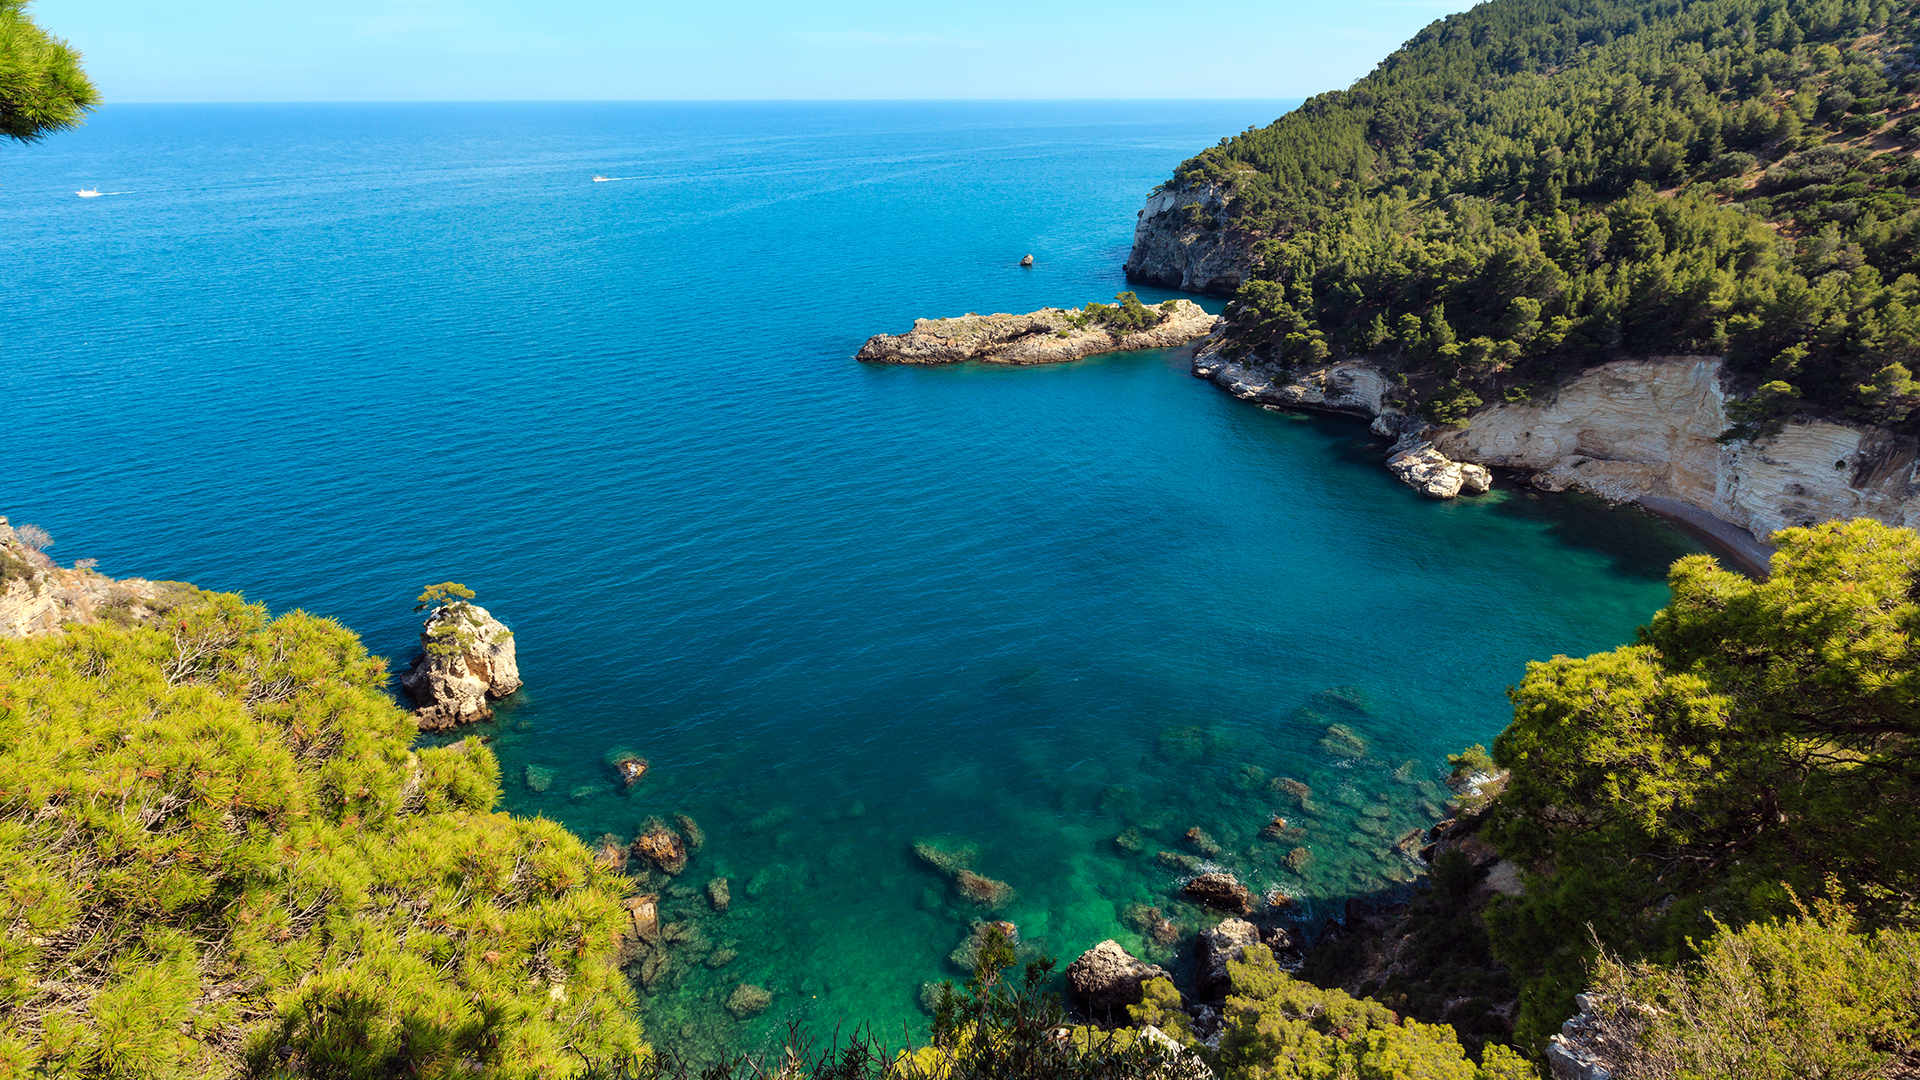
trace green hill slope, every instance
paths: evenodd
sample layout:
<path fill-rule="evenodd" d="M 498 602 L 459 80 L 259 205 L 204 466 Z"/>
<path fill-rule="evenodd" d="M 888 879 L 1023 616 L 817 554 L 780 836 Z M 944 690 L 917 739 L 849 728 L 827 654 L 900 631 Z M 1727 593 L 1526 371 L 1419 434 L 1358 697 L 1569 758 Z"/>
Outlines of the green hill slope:
<path fill-rule="evenodd" d="M 1319 95 L 1273 124 L 1221 142 L 1178 168 L 1174 190 L 1224 184 L 1231 194 L 1220 227 L 1253 265 L 1230 313 L 1229 350 L 1302 363 L 1364 352 L 1405 377 L 1406 397 L 1440 421 L 1458 421 L 1476 400 L 1538 392 L 1568 373 L 1622 353 L 1724 352 L 1755 395 L 1745 418 L 1753 426 L 1798 407 L 1910 427 L 1918 397 L 1911 375 L 1920 336 L 1915 159 L 1916 21 L 1912 5 L 1838 0 L 1497 0 L 1433 24 L 1348 90 Z"/>

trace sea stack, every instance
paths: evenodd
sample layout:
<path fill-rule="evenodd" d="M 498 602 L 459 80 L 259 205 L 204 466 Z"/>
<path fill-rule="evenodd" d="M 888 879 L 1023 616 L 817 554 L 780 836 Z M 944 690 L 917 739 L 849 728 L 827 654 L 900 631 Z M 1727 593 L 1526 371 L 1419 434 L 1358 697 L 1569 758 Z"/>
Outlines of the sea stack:
<path fill-rule="evenodd" d="M 402 680 L 402 686 L 416 705 L 414 716 L 422 730 L 439 731 L 492 717 L 490 701 L 506 697 L 521 687 L 513 634 L 487 611 L 455 595 L 432 610 L 420 636 L 422 654 Z"/>

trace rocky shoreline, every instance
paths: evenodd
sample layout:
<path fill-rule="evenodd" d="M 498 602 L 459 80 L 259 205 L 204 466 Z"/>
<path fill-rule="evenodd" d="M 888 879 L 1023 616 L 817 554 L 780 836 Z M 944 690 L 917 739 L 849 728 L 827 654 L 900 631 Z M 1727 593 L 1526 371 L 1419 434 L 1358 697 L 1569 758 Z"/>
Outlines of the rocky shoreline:
<path fill-rule="evenodd" d="M 1192 372 L 1240 398 L 1266 407 L 1326 411 L 1368 418 L 1376 434 L 1393 441 L 1392 457 L 1424 442 L 1440 460 L 1519 472 L 1530 486 L 1543 491 L 1581 490 L 1616 503 L 1632 503 L 1683 525 L 1751 573 L 1764 574 L 1773 549 L 1764 539 L 1779 529 L 1865 516 L 1904 528 L 1920 525 L 1920 441 L 1868 424 L 1807 417 L 1792 417 L 1777 433 L 1722 443 L 1721 436 L 1731 427 L 1723 359 L 1703 356 L 1648 357 L 1613 361 L 1577 375 L 1542 399 L 1487 405 L 1471 413 L 1464 428 L 1437 427 L 1396 407 L 1390 377 L 1362 357 L 1299 372 L 1219 356 L 1216 338 L 1197 350 Z"/>
<path fill-rule="evenodd" d="M 869 339 L 854 357 L 860 361 L 877 363 L 927 365 L 972 361 L 1018 365 L 1061 363 L 1110 352 L 1176 347 L 1215 332 L 1220 320 L 1190 300 L 1176 299 L 1146 310 L 1158 313 L 1159 323 L 1139 330 L 1115 331 L 1089 318 L 1086 309 L 1045 308 L 1023 315 L 1001 313 L 917 320 L 909 332 L 898 335 L 878 334 Z"/>

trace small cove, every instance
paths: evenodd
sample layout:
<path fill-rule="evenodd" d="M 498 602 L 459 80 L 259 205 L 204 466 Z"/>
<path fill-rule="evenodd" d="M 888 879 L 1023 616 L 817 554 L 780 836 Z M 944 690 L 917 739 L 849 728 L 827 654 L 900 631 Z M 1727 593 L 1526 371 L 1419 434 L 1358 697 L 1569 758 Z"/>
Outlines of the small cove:
<path fill-rule="evenodd" d="M 427 581 L 463 580 L 516 631 L 528 688 L 486 733 L 502 760 L 506 808 L 629 839 L 649 816 L 691 815 L 707 838 L 683 879 L 663 883 L 665 917 L 690 933 L 646 998 L 650 1031 L 698 1051 L 761 1043 L 794 1018 L 918 1030 L 922 982 L 963 976 L 948 958 L 981 910 L 913 858 L 916 840 L 977 847 L 976 868 L 1017 894 L 998 913 L 1064 962 L 1106 936 L 1163 959 L 1126 919 L 1142 903 L 1196 925 L 1202 916 L 1169 902 L 1179 876 L 1155 858 L 1197 825 L 1253 884 L 1285 886 L 1319 919 L 1349 896 L 1402 887 L 1411 870 L 1390 844 L 1436 812 L 1444 754 L 1497 734 L 1526 661 L 1617 646 L 1665 600 L 1665 565 L 1699 545 L 1645 513 L 1513 489 L 1443 505 L 1419 498 L 1380 469 L 1380 444 L 1356 421 L 1255 410 L 1188 376 L 1184 350 L 1113 355 L 1051 368 L 874 368 L 849 359 L 868 333 L 903 331 L 915 316 L 1077 304 L 1114 295 L 1139 200 L 1187 154 L 1284 107 L 1246 102 L 904 105 L 122 107 L 13 161 L 0 221 L 23 299 L 9 327 L 18 360 L 4 376 L 17 450 L 3 512 L 50 527 L 63 560 L 97 556 L 108 573 L 182 579 L 337 618 L 399 661 L 411 651 L 411 599 Z M 720 1006 L 741 981 L 774 991 L 769 1012 L 737 1023 Z M 604 759 L 627 747 L 655 763 L 641 786 L 617 790 Z M 1284 845 L 1257 835 L 1276 813 L 1308 832 Z M 703 887 L 724 875 L 734 902 L 714 915 Z M 117 200 L 75 200 L 88 185 L 137 192 Z M 1285 776 L 1313 789 L 1310 808 L 1273 782 Z M 525 783 L 529 765 L 554 773 L 544 792 Z"/>

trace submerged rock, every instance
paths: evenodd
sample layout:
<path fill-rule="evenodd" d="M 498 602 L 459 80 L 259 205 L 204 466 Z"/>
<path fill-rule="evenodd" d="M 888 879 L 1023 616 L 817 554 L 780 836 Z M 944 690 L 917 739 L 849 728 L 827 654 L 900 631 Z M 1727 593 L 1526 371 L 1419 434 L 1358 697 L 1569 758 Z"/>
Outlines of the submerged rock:
<path fill-rule="evenodd" d="M 1213 872 L 1199 875 L 1187 883 L 1183 890 L 1188 897 L 1201 904 L 1237 914 L 1245 914 L 1252 910 L 1253 903 L 1250 891 L 1229 873 Z"/>
<path fill-rule="evenodd" d="M 550 789 L 556 773 L 552 768 L 530 764 L 525 768 L 525 783 L 530 790 L 536 793 L 542 793 Z"/>
<path fill-rule="evenodd" d="M 673 815 L 675 824 L 686 839 L 690 850 L 697 851 L 704 846 L 705 834 L 694 818 L 684 813 L 677 813 Z"/>
<path fill-rule="evenodd" d="M 1096 1015 L 1106 1015 L 1142 1000 L 1141 982 L 1150 978 L 1169 978 L 1168 972 L 1155 965 L 1149 965 L 1135 958 L 1116 942 L 1109 938 L 1086 951 L 1068 967 L 1065 974 L 1071 993 L 1075 1000 Z"/>
<path fill-rule="evenodd" d="M 979 875 L 969 870 L 961 870 L 954 876 L 954 883 L 961 895 L 971 901 L 995 909 L 1011 902 L 1015 895 L 1014 890 L 1004 882 Z"/>
<path fill-rule="evenodd" d="M 772 995 L 770 991 L 753 984 L 741 984 L 729 995 L 725 1007 L 737 1020 L 744 1020 L 762 1013 L 770 1006 Z"/>
<path fill-rule="evenodd" d="M 1221 854 L 1222 848 L 1211 836 L 1198 826 L 1194 826 L 1185 833 L 1183 839 L 1202 856 L 1209 859 L 1216 858 Z"/>
<path fill-rule="evenodd" d="M 514 638 L 510 630 L 485 610 L 462 599 L 436 607 L 428 616 L 419 639 L 422 653 L 400 683 L 416 706 L 414 716 L 422 730 L 436 731 L 493 717 L 490 701 L 506 697 L 523 686 L 517 668 Z"/>
<path fill-rule="evenodd" d="M 1122 921 L 1155 945 L 1165 947 L 1178 939 L 1179 930 L 1158 907 L 1138 903 L 1131 905 L 1123 912 Z"/>
<path fill-rule="evenodd" d="M 718 912 L 727 912 L 730 908 L 730 888 L 728 878 L 720 877 L 710 881 L 707 886 L 707 893 L 712 907 Z"/>

